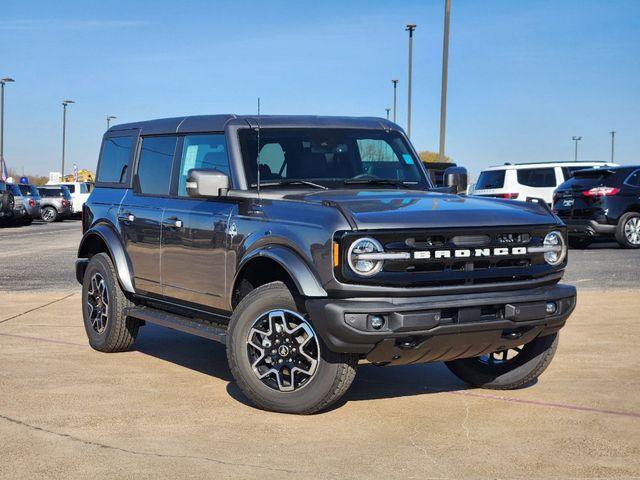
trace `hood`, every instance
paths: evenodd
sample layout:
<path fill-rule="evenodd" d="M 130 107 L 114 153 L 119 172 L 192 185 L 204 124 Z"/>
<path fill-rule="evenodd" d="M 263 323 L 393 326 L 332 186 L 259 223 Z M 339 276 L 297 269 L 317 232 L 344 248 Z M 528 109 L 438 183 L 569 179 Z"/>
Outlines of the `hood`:
<path fill-rule="evenodd" d="M 557 223 L 557 219 L 543 207 L 533 202 L 525 202 L 468 196 L 462 196 L 424 191 L 406 190 L 384 190 L 380 189 L 362 190 L 352 190 L 346 189 L 303 193 L 299 192 L 283 197 L 295 200 L 316 203 L 331 202 L 339 205 L 346 215 L 350 215 L 359 229 L 428 228 L 510 226 L 531 225 L 547 225 Z"/>

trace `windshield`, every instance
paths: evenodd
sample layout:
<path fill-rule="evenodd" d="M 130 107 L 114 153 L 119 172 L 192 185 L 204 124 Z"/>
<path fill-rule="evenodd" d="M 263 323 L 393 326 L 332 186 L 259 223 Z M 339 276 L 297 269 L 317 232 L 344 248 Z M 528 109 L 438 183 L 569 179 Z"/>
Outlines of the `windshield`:
<path fill-rule="evenodd" d="M 352 186 L 359 189 L 364 184 L 390 188 L 400 186 L 425 189 L 431 186 L 416 158 L 400 133 L 380 130 L 333 129 L 325 128 L 262 128 L 260 132 L 260 185 L 270 184 L 300 186 L 310 186 L 310 182 L 325 187 L 339 187 Z M 238 133 L 248 185 L 254 186 L 257 180 L 256 158 L 258 154 L 257 130 L 243 129 Z"/>
<path fill-rule="evenodd" d="M 505 170 L 489 170 L 481 172 L 475 187 L 476 190 L 503 188 L 504 184 L 505 176 Z"/>

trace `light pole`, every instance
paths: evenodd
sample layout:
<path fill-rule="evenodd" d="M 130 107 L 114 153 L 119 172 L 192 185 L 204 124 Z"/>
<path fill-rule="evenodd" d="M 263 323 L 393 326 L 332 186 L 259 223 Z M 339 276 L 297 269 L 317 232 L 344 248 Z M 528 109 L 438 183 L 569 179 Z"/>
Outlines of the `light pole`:
<path fill-rule="evenodd" d="M 113 120 L 117 118 L 116 116 L 111 116 L 111 115 L 106 117 L 107 127 L 107 131 L 110 127 L 110 123 L 112 119 Z"/>
<path fill-rule="evenodd" d="M 397 85 L 399 80 L 395 79 L 394 79 L 392 80 L 391 80 L 393 84 L 393 122 L 395 123 L 397 120 Z"/>
<path fill-rule="evenodd" d="M 412 89 L 412 57 L 413 37 L 413 33 L 417 26 L 418 25 L 408 23 L 405 30 L 409 32 L 409 51 L 408 74 L 408 110 L 407 131 L 407 135 L 410 139 L 411 133 L 411 111 Z"/>
<path fill-rule="evenodd" d="M 575 160 L 577 163 L 578 155 L 578 142 L 583 138 L 580 136 L 572 136 L 572 139 L 575 143 L 574 162 Z"/>
<path fill-rule="evenodd" d="M 443 162 L 445 153 L 446 112 L 447 90 L 448 68 L 449 34 L 450 18 L 450 0 L 445 0 L 445 18 L 444 23 L 443 46 L 442 77 L 441 100 L 440 125 L 439 159 L 439 162 Z"/>
<path fill-rule="evenodd" d="M 4 154 L 4 88 L 6 83 L 10 83 L 15 82 L 13 78 L 8 77 L 0 79 L 0 176 L 7 173 L 5 171 Z"/>
<path fill-rule="evenodd" d="M 389 108 L 385 108 L 386 114 L 386 119 L 389 120 L 390 112 L 391 109 Z"/>
<path fill-rule="evenodd" d="M 69 100 L 65 100 L 62 102 L 63 110 L 63 116 L 62 139 L 62 148 L 61 171 L 61 181 L 64 181 L 64 174 L 65 154 L 66 132 L 66 116 L 67 106 L 76 102 Z"/>
<path fill-rule="evenodd" d="M 614 153 L 615 135 L 616 131 L 612 131 L 610 132 L 609 132 L 611 136 L 611 163 L 615 162 L 614 161 Z"/>

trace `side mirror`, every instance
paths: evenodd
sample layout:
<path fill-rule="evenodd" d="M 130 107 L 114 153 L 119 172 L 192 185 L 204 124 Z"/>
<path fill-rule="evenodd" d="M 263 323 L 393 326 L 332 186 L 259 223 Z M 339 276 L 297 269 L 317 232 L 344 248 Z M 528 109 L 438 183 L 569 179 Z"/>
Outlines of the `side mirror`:
<path fill-rule="evenodd" d="M 187 192 L 190 197 L 217 197 L 226 195 L 229 185 L 229 178 L 226 174 L 214 169 L 192 169 L 188 171 L 186 182 L 186 188 Z"/>
<path fill-rule="evenodd" d="M 452 187 L 453 192 L 457 194 L 462 194 L 466 193 L 468 182 L 468 175 L 465 167 L 448 167 L 444 172 L 444 185 L 447 187 Z"/>

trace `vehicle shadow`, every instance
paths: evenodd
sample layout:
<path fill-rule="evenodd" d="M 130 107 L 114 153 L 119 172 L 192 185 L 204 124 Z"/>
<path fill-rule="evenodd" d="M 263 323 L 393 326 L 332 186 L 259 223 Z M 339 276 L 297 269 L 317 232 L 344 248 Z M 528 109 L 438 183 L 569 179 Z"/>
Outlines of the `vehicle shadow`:
<path fill-rule="evenodd" d="M 436 363 L 389 367 L 379 367 L 365 363 L 359 366 L 355 381 L 345 396 L 327 411 L 340 407 L 349 402 L 403 397 L 464 390 L 470 387 L 453 375 L 443 363 Z M 140 352 L 157 358 L 228 382 L 227 389 L 228 394 L 237 401 L 249 406 L 255 407 L 242 393 L 236 385 L 228 367 L 225 348 L 222 344 L 195 336 L 153 325 L 148 324 L 141 329 L 134 347 Z"/>

